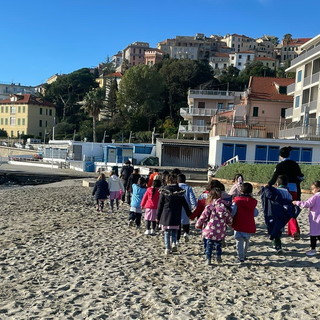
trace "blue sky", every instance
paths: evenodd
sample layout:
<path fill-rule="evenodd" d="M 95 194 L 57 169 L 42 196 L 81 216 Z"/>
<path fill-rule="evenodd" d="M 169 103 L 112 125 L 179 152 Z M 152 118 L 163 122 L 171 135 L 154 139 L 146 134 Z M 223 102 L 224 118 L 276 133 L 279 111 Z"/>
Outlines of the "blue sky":
<path fill-rule="evenodd" d="M 309 0 L 304 3 L 296 0 L 167 0 L 157 1 L 135 0 L 35 0 L 31 1 L 21 0 L 11 0 L 1 3 L 1 18 L 0 83 L 20 83 L 24 85 L 38 85 L 55 73 L 69 73 L 83 67 L 93 67 L 124 48 L 129 44 L 136 41 L 146 41 L 154 48 L 158 42 L 180 35 L 194 35 L 201 32 L 208 36 L 215 34 L 224 35 L 228 33 L 236 33 L 256 37 L 266 34 L 282 38 L 284 34 L 291 33 L 294 38 L 312 37 L 320 33 L 319 24 L 320 0 Z"/>

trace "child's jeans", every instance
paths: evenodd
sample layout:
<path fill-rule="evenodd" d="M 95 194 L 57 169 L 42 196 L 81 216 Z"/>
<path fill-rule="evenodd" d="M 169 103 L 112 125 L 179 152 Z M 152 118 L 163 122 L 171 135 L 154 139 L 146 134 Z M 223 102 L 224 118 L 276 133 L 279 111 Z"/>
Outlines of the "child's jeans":
<path fill-rule="evenodd" d="M 206 256 L 208 260 L 211 260 L 212 256 L 213 249 L 215 249 L 217 258 L 221 258 L 222 252 L 222 242 L 221 240 L 217 241 L 217 240 L 206 239 Z"/>
<path fill-rule="evenodd" d="M 165 248 L 167 249 L 171 249 L 171 247 L 172 243 L 176 243 L 177 241 L 177 229 L 169 229 L 164 231 L 164 238 Z"/>
<path fill-rule="evenodd" d="M 247 255 L 248 247 L 249 249 L 249 244 L 250 236 L 246 237 L 237 237 L 235 238 L 236 242 L 236 248 L 239 260 L 245 260 Z"/>

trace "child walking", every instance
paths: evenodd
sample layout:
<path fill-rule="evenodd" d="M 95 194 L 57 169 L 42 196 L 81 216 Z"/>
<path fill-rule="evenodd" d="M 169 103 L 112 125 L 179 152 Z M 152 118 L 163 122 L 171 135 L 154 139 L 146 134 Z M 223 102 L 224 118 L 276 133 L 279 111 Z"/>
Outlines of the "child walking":
<path fill-rule="evenodd" d="M 108 182 L 110 194 L 110 201 L 111 211 L 114 212 L 114 201 L 116 204 L 117 211 L 119 208 L 119 201 L 121 198 L 121 190 L 123 194 L 124 192 L 124 186 L 121 180 L 115 171 L 112 171 L 109 179 Z"/>
<path fill-rule="evenodd" d="M 243 183 L 240 190 L 241 194 L 233 199 L 232 208 L 232 212 L 233 220 L 232 227 L 234 230 L 234 237 L 236 241 L 236 247 L 238 258 L 237 263 L 243 263 L 246 258 L 249 245 L 249 241 L 252 233 L 253 235 L 256 231 L 256 226 L 255 222 L 254 217 L 258 216 L 258 211 L 256 208 L 257 200 L 252 197 L 253 186 L 249 183 Z"/>
<path fill-rule="evenodd" d="M 243 176 L 243 175 L 239 173 L 235 175 L 233 181 L 234 183 L 229 192 L 229 195 L 233 198 L 241 195 L 241 187 L 244 181 Z"/>
<path fill-rule="evenodd" d="M 231 213 L 229 209 L 229 205 L 226 201 L 221 198 L 221 188 L 212 188 L 208 199 L 210 203 L 206 207 L 197 221 L 195 227 L 202 230 L 202 234 L 205 241 L 205 249 L 207 264 L 211 266 L 212 253 L 214 248 L 216 251 L 216 259 L 218 263 L 222 263 L 222 240 L 225 238 L 226 234 L 227 225 L 231 225 L 232 221 Z"/>
<path fill-rule="evenodd" d="M 142 211 L 141 206 L 141 202 L 144 195 L 146 191 L 146 179 L 142 177 L 140 177 L 137 183 L 132 184 L 132 191 L 130 207 L 129 220 L 129 226 L 131 226 L 135 223 L 137 228 L 140 228 L 141 224 Z"/>
<path fill-rule="evenodd" d="M 167 178 L 167 182 L 165 187 L 160 190 L 160 196 L 159 203 L 157 211 L 157 219 L 164 233 L 165 255 L 167 255 L 171 252 L 177 252 L 177 232 L 180 228 L 182 207 L 186 210 L 186 214 L 189 216 L 191 212 L 189 207 L 184 196 L 185 190 L 179 187 L 177 183 L 177 175 L 173 174 L 169 174 Z"/>
<path fill-rule="evenodd" d="M 310 234 L 310 244 L 311 250 L 307 251 L 305 255 L 312 256 L 317 254 L 316 250 L 317 240 L 320 240 L 320 181 L 316 181 L 312 183 L 311 188 L 313 195 L 312 197 L 305 201 L 293 201 L 293 204 L 298 206 L 301 208 L 309 208 L 309 214 Z"/>
<path fill-rule="evenodd" d="M 192 187 L 187 184 L 186 183 L 186 176 L 183 174 L 179 174 L 177 177 L 179 187 L 186 191 L 184 195 L 187 202 L 190 208 L 191 209 L 195 208 L 197 203 L 197 199 L 196 198 Z M 181 235 L 181 231 L 183 231 L 183 235 L 185 242 L 189 242 L 190 226 L 190 220 L 186 213 L 184 209 L 182 207 L 181 220 L 181 225 L 179 231 L 178 229 L 177 241 L 179 242 Z"/>
<path fill-rule="evenodd" d="M 96 201 L 96 208 L 98 212 L 102 212 L 104 207 L 104 202 L 110 194 L 108 184 L 106 180 L 106 177 L 104 173 L 101 173 L 98 177 L 94 187 L 93 190 L 92 194 L 94 197 Z"/>
<path fill-rule="evenodd" d="M 161 180 L 159 179 L 154 179 L 152 187 L 149 187 L 143 197 L 141 203 L 141 208 L 145 208 L 145 211 L 144 218 L 146 222 L 146 228 L 145 235 L 153 235 L 155 234 L 156 226 L 156 213 L 159 201 L 160 195 L 159 189 L 161 186 Z"/>

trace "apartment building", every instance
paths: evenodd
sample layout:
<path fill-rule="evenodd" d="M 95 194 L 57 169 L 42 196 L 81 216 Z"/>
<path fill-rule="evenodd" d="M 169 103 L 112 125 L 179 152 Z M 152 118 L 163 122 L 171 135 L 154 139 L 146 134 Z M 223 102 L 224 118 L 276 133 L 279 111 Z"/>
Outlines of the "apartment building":
<path fill-rule="evenodd" d="M 195 140 L 199 139 L 208 140 L 211 127 L 211 119 L 213 115 L 228 110 L 233 110 L 234 105 L 240 103 L 241 97 L 245 94 L 242 92 L 225 91 L 215 90 L 198 90 L 190 89 L 188 92 L 188 108 L 180 108 L 180 114 L 184 120 L 179 126 L 178 136 L 181 135 L 192 138 Z"/>
<path fill-rule="evenodd" d="M 241 71 L 242 70 L 244 70 L 247 64 L 252 62 L 253 61 L 255 57 L 255 53 L 252 51 L 239 51 L 241 52 L 237 52 L 231 53 L 229 55 L 230 65 L 235 67 Z"/>
<path fill-rule="evenodd" d="M 261 62 L 265 67 L 275 70 L 278 66 L 278 60 L 274 58 L 264 57 L 257 57 L 253 60 Z"/>
<path fill-rule="evenodd" d="M 43 138 L 45 134 L 51 132 L 53 127 L 56 113 L 55 105 L 31 94 L 24 94 L 22 95 L 12 94 L 9 99 L 4 100 L 0 100 L 0 127 L 7 132 L 9 137 L 18 137 L 21 135 L 32 135 L 37 138 L 38 137 Z"/>
<path fill-rule="evenodd" d="M 309 38 L 298 38 L 294 39 L 290 37 L 287 37 L 282 40 L 280 44 L 275 47 L 276 57 L 280 62 L 281 63 L 292 60 L 298 57 L 298 56 L 303 50 L 303 45 L 311 39 Z"/>
<path fill-rule="evenodd" d="M 228 68 L 230 64 L 230 60 L 229 53 L 223 53 L 217 52 L 209 59 L 209 63 L 213 69 L 219 69 L 221 70 L 226 69 Z"/>
<path fill-rule="evenodd" d="M 157 47 L 171 58 L 180 59 L 188 59 L 195 60 L 208 59 L 216 52 L 220 51 L 220 47 L 225 45 L 225 43 L 221 41 L 222 37 L 216 35 L 212 35 L 208 37 L 201 33 L 198 33 L 194 36 L 178 36 L 173 39 L 167 39 L 161 42 L 159 42 Z"/>
<path fill-rule="evenodd" d="M 161 61 L 162 61 L 163 57 L 164 57 L 164 53 L 160 50 L 156 48 L 151 48 L 145 51 L 145 64 L 151 66 Z"/>
<path fill-rule="evenodd" d="M 211 136 L 222 135 L 261 138 L 278 138 L 279 134 L 279 130 L 285 121 L 286 110 L 292 107 L 293 103 L 293 98 L 286 94 L 287 86 L 293 83 L 295 79 L 264 77 L 250 77 L 249 86 L 242 99 L 240 104 L 236 105 L 232 113 L 228 112 L 220 113 L 214 116 L 212 120 L 212 127 Z"/>
<path fill-rule="evenodd" d="M 0 83 L 0 100 L 7 99 L 9 98 L 11 94 L 33 94 L 36 92 L 36 88 L 31 86 L 26 86 L 19 84 L 21 83 L 16 84 L 14 83 L 8 84 L 4 83 Z"/>
<path fill-rule="evenodd" d="M 308 139 L 320 139 L 320 99 L 319 95 L 320 83 L 320 34 L 306 42 L 300 47 L 301 53 L 300 55 L 291 61 L 291 66 L 285 72 L 296 72 L 295 82 L 288 87 L 287 90 L 288 94 L 292 96 L 294 100 L 294 104 L 292 108 L 286 110 L 286 117 L 287 123 L 285 128 L 280 131 L 280 136 L 285 138 Z"/>
<path fill-rule="evenodd" d="M 122 61 L 124 64 L 125 60 L 129 67 L 145 63 L 145 51 L 149 49 L 149 43 L 145 42 L 134 42 L 125 48 L 122 53 Z"/>

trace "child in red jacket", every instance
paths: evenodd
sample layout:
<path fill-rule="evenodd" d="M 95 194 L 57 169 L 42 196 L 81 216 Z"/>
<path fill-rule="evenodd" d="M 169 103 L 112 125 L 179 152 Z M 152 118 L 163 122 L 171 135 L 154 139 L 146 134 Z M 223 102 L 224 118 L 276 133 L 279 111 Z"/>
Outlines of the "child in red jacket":
<path fill-rule="evenodd" d="M 238 257 L 238 263 L 243 263 L 246 258 L 247 251 L 249 246 L 249 242 L 250 236 L 256 232 L 256 226 L 255 222 L 254 217 L 258 215 L 258 211 L 256 208 L 257 200 L 252 197 L 253 186 L 249 183 L 243 183 L 241 186 L 241 195 L 234 198 L 232 205 L 232 210 L 233 220 L 232 227 L 234 230 L 234 236 L 236 240 L 236 246 Z"/>
<path fill-rule="evenodd" d="M 142 199 L 141 206 L 141 208 L 145 208 L 145 212 L 144 216 L 146 223 L 146 228 L 145 235 L 153 235 L 155 234 L 156 226 L 156 213 L 160 196 L 159 189 L 161 186 L 161 180 L 159 179 L 154 179 L 152 187 L 148 188 Z"/>

